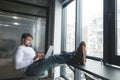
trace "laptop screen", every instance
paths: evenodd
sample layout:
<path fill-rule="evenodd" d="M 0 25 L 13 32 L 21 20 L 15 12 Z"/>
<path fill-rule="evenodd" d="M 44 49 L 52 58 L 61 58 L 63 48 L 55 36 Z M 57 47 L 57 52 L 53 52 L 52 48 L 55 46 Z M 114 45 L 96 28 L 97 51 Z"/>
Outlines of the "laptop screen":
<path fill-rule="evenodd" d="M 53 50 L 53 47 L 54 46 L 50 45 L 46 53 L 45 58 L 47 58 L 51 55 Z"/>

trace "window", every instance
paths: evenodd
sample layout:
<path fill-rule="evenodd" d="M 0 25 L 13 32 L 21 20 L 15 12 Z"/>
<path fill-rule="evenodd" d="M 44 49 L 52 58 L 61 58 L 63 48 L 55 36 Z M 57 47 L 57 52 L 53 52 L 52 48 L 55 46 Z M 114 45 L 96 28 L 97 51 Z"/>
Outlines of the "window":
<path fill-rule="evenodd" d="M 66 8 L 67 8 L 67 17 L 66 30 L 66 51 L 71 51 L 75 50 L 75 3 L 76 1 L 75 0 L 69 4 Z M 67 78 L 71 79 L 69 80 L 74 80 L 74 74 L 72 70 L 66 65 L 65 71 Z"/>
<path fill-rule="evenodd" d="M 120 0 L 117 0 L 117 54 L 120 55 L 120 36 L 119 38 L 120 34 Z"/>
<path fill-rule="evenodd" d="M 64 51 L 71 52 L 75 50 L 75 6 L 76 8 L 75 4 L 76 6 L 76 1 L 75 0 L 73 1 L 64 8 L 63 9 L 64 13 L 63 11 L 63 17 L 64 15 L 63 20 L 63 27 L 64 25 L 63 29 L 64 33 L 63 31 L 64 34 L 61 36 L 64 36 L 64 39 L 61 39 L 65 41 L 63 41 L 64 43 L 63 44 L 64 46 L 62 48 L 64 47 Z M 62 72 L 62 74 L 64 77 L 65 78 L 70 80 L 74 80 L 74 72 L 66 65 L 64 65 L 63 68 L 64 68 L 64 72 Z"/>
<path fill-rule="evenodd" d="M 78 6 L 76 8 L 76 23 L 75 38 L 76 42 L 75 45 L 76 47 L 76 43 L 81 40 L 81 34 L 82 36 L 82 40 L 86 42 L 87 50 L 87 55 L 91 57 L 91 56 L 96 58 L 103 58 L 103 60 L 106 64 L 107 63 L 115 65 L 119 65 L 120 67 L 120 36 L 119 38 L 120 34 L 120 0 L 85 0 L 75 0 L 78 2 L 74 5 Z M 71 48 L 69 43 L 71 42 L 72 44 L 72 40 L 69 38 L 73 36 L 67 37 L 69 32 L 67 32 L 69 26 L 66 24 L 67 25 L 66 30 L 66 39 L 68 39 L 70 40 L 66 40 L 66 50 L 70 51 L 74 48 Z M 67 12 L 67 24 L 71 17 L 72 16 L 68 16 L 68 10 Z M 74 11 L 72 7 L 71 9 L 71 14 Z M 69 6 L 65 7 L 68 8 Z"/>
<path fill-rule="evenodd" d="M 120 58 L 120 49 L 119 45 L 120 47 L 120 40 L 119 42 L 120 37 L 119 39 L 120 33 L 120 11 L 119 13 L 120 7 L 119 9 L 120 5 L 120 1 L 118 0 L 111 0 L 109 1 L 105 1 L 105 5 L 103 6 L 105 6 L 104 15 L 105 13 L 104 18 L 105 23 L 104 26 L 104 59 L 103 57 L 104 62 L 106 62 L 113 65 L 119 65 L 120 67 L 120 62 L 119 64 Z"/>
<path fill-rule="evenodd" d="M 87 46 L 87 55 L 90 56 L 96 57 L 103 58 L 103 0 L 91 0 L 93 1 L 89 0 L 82 0 L 81 5 L 82 3 L 82 9 L 81 7 L 82 11 L 81 9 L 82 13 L 82 17 L 80 16 L 78 17 L 82 18 L 82 40 L 86 42 Z"/>
<path fill-rule="evenodd" d="M 75 50 L 75 1 L 73 1 L 73 2 L 69 4 L 66 8 L 67 8 L 67 17 L 66 30 L 66 51 L 71 51 Z"/>

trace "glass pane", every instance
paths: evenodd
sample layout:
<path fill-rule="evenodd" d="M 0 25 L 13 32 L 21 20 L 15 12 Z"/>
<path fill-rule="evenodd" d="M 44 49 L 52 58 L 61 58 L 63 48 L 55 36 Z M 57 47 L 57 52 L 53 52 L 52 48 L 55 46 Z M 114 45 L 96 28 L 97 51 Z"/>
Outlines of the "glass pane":
<path fill-rule="evenodd" d="M 120 0 L 117 0 L 117 54 L 120 55 Z"/>
<path fill-rule="evenodd" d="M 69 4 L 66 8 L 67 8 L 67 18 L 66 31 L 66 51 L 71 51 L 75 50 L 75 2 L 77 1 L 74 0 L 73 2 Z M 67 65 L 65 69 L 66 75 L 66 77 L 70 79 L 68 80 L 74 80 L 74 74 L 72 70 L 71 70 Z"/>
<path fill-rule="evenodd" d="M 89 0 L 82 0 L 82 40 L 84 40 L 85 41 L 87 45 L 87 49 L 86 49 L 87 51 L 87 55 L 95 57 L 98 57 L 103 58 L 103 0 L 91 0 L 93 1 Z"/>
<path fill-rule="evenodd" d="M 66 34 L 66 51 L 73 51 L 75 48 L 75 1 L 74 1 L 68 5 L 67 8 L 67 21 Z"/>
<path fill-rule="evenodd" d="M 0 13 L 0 75 L 1 75 L 0 79 L 4 79 L 7 78 L 20 76 L 21 75 L 16 72 L 15 71 L 12 64 L 12 58 L 17 47 L 20 43 L 21 36 L 22 34 L 28 32 L 26 33 L 31 33 L 33 36 L 33 41 L 34 39 L 32 47 L 36 50 L 40 50 L 40 51 L 44 52 L 45 44 L 45 34 L 46 24 L 46 20 L 45 18 L 41 18 L 37 17 L 24 15 L 11 13 L 1 12 Z M 12 75 L 11 73 L 12 71 Z"/>

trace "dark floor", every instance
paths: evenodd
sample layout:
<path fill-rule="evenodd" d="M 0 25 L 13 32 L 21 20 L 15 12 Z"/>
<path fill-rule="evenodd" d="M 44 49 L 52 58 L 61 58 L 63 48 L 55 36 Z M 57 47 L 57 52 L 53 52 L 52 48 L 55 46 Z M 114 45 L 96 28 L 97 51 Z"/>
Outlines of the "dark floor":
<path fill-rule="evenodd" d="M 0 79 L 1 80 L 24 80 L 24 78 L 12 78 L 10 79 Z M 42 79 L 37 79 L 40 80 L 54 80 L 51 78 L 44 78 Z"/>

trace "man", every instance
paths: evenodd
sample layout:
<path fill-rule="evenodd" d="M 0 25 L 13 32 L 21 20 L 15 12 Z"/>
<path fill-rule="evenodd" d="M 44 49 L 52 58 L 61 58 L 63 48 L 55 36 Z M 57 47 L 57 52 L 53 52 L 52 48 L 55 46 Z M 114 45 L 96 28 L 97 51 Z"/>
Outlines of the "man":
<path fill-rule="evenodd" d="M 85 61 L 86 57 L 85 59 L 86 55 L 86 53 L 85 46 L 86 48 L 85 42 L 81 42 L 79 46 L 76 51 L 72 52 L 64 52 L 58 55 L 53 55 L 47 58 L 44 58 L 44 53 L 42 53 L 36 54 L 34 50 L 30 46 L 32 43 L 33 38 L 31 34 L 27 33 L 24 33 L 21 38 L 21 44 L 18 48 L 15 54 L 14 61 L 15 59 L 14 63 L 15 61 L 15 68 L 17 69 L 21 69 L 19 70 L 23 71 L 26 76 L 37 76 L 41 75 L 45 71 L 52 67 L 56 64 L 65 64 L 63 63 L 70 64 L 85 64 L 86 60 Z"/>

